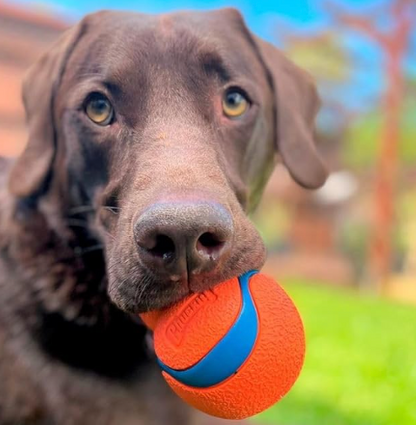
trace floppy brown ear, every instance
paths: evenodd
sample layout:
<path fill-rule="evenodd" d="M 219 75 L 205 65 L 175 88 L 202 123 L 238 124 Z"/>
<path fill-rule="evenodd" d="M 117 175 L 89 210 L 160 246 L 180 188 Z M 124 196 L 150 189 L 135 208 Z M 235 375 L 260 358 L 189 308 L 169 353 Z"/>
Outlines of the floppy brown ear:
<path fill-rule="evenodd" d="M 327 177 L 327 171 L 316 148 L 315 141 L 315 120 L 320 104 L 315 85 L 310 75 L 286 58 L 284 54 L 271 44 L 255 37 L 261 56 L 270 77 L 270 83 L 273 87 L 275 98 L 276 130 L 277 146 L 284 163 L 294 180 L 306 188 L 317 188 L 323 185 Z"/>
<path fill-rule="evenodd" d="M 9 180 L 9 191 L 18 197 L 26 197 L 41 192 L 47 180 L 56 150 L 54 111 L 54 97 L 64 71 L 66 63 L 73 49 L 81 34 L 81 25 L 79 24 L 66 32 L 45 55 L 40 58 L 29 70 L 23 82 L 23 99 L 29 136 L 26 147 L 12 169 Z"/>

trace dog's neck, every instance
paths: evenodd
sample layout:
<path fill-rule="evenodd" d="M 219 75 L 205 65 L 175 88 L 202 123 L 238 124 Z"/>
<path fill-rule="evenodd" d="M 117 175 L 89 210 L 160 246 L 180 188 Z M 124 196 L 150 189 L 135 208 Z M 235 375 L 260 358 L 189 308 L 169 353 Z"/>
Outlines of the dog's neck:
<path fill-rule="evenodd" d="M 99 242 L 82 222 L 83 218 L 77 218 L 80 222 L 75 226 L 67 216 L 58 216 L 58 211 L 50 211 L 46 214 L 29 200 L 16 201 L 8 199 L 7 206 L 0 215 L 1 226 L 7 230 L 0 233 L 7 236 L 2 239 L 2 256 L 10 269 L 14 269 L 17 282 L 26 291 L 31 291 L 30 296 L 25 298 L 29 304 L 19 308 L 44 351 L 67 364 L 117 378 L 131 374 L 146 355 L 145 340 L 146 330 L 138 321 L 117 309 L 108 298 L 105 260 L 102 249 L 91 249 L 92 245 L 98 247 Z M 48 216 L 52 217 L 52 224 Z"/>
<path fill-rule="evenodd" d="M 92 246 L 98 246 L 98 241 L 93 238 L 88 229 L 86 224 L 82 227 L 73 227 L 64 215 L 57 211 L 49 210 L 47 214 L 29 200 L 17 201 L 14 206 L 14 211 L 11 215 L 11 227 L 13 236 L 9 242 L 7 251 L 11 260 L 16 261 L 22 268 L 21 272 L 23 280 L 37 283 L 31 287 L 34 297 L 47 313 L 59 313 L 68 321 L 72 321 L 82 325 L 93 325 L 98 321 L 106 321 L 107 307 L 110 303 L 106 293 L 106 272 L 104 256 L 102 249 L 88 250 Z"/>

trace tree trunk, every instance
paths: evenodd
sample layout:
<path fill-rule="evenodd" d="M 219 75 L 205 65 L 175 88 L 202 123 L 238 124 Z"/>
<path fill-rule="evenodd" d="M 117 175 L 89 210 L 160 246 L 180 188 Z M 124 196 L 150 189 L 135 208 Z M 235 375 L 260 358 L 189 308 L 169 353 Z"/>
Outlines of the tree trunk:
<path fill-rule="evenodd" d="M 400 116 L 403 97 L 403 80 L 401 67 L 402 49 L 396 43 L 392 43 L 387 53 L 387 90 L 384 101 L 384 127 L 382 131 L 379 156 L 376 168 L 374 202 L 374 214 L 373 231 L 370 248 L 369 265 L 371 279 L 375 284 L 378 292 L 383 292 L 386 287 L 388 279 L 392 269 L 394 256 L 393 247 L 393 237 L 395 228 L 396 216 L 395 211 L 398 167 L 399 159 L 400 127 Z"/>

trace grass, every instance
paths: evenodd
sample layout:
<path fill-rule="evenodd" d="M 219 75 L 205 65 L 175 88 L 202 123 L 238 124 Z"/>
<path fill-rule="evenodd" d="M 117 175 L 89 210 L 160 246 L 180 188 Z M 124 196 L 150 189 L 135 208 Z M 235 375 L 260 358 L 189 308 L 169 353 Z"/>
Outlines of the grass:
<path fill-rule="evenodd" d="M 299 379 L 289 394 L 279 403 L 254 419 L 258 423 L 284 425 L 416 425 L 416 308 L 410 306 L 398 305 L 388 301 L 367 297 L 361 297 L 354 293 L 298 282 L 292 282 L 284 287 L 294 300 L 300 311 L 304 321 L 307 339 L 307 351 L 305 364 Z"/>

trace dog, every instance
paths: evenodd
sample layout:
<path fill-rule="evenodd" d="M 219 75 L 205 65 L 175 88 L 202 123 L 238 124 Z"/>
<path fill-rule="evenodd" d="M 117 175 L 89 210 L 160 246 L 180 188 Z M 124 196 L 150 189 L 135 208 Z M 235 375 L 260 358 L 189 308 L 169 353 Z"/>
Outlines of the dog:
<path fill-rule="evenodd" d="M 225 9 L 206 12 L 181 12 L 157 16 L 124 12 L 106 11 L 90 14 L 72 28 L 30 69 L 22 87 L 27 120 L 29 139 L 24 152 L 16 160 L 0 159 L 0 424 L 61 425 L 184 425 L 200 419 L 166 387 L 158 371 L 146 329 L 138 317 L 138 313 L 162 308 L 251 269 L 261 269 L 265 259 L 265 247 L 247 214 L 255 208 L 275 163 L 281 160 L 295 181 L 306 188 L 320 188 L 328 175 L 315 145 L 314 121 L 320 102 L 312 79 L 271 45 L 249 32 L 238 10 Z"/>

